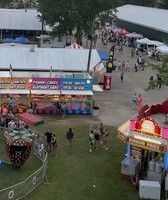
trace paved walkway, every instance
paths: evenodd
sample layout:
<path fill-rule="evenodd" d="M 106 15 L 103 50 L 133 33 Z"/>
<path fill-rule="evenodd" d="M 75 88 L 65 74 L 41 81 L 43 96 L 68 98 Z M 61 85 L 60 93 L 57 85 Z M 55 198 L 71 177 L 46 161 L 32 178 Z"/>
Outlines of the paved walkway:
<path fill-rule="evenodd" d="M 106 125 L 119 126 L 128 120 L 137 113 L 137 109 L 131 109 L 131 97 L 135 92 L 142 95 L 143 99 L 143 104 L 161 103 L 165 100 L 168 95 L 168 87 L 164 86 L 160 90 L 156 88 L 154 90 L 146 91 L 145 92 L 145 88 L 149 85 L 148 84 L 149 79 L 152 74 L 156 79 L 156 72 L 149 67 L 148 67 L 143 71 L 134 72 L 134 67 L 135 61 L 137 57 L 131 58 L 131 48 L 124 46 L 124 50 L 123 53 L 119 53 L 116 49 L 115 54 L 115 58 L 118 60 L 114 63 L 117 64 L 119 59 L 122 62 L 124 59 L 125 61 L 130 60 L 130 72 L 125 72 L 124 81 L 125 82 L 121 83 L 120 78 L 120 72 L 115 70 L 112 74 L 112 91 L 105 91 L 101 93 L 96 91 L 94 97 L 96 104 L 100 107 L 100 111 L 99 115 L 98 120 L 103 122 Z M 109 52 L 112 45 L 113 44 L 109 43 L 105 46 L 101 42 L 99 38 L 97 45 L 98 50 Z M 97 84 L 97 79 L 95 76 L 95 81 Z M 103 80 L 103 77 L 100 78 Z"/>

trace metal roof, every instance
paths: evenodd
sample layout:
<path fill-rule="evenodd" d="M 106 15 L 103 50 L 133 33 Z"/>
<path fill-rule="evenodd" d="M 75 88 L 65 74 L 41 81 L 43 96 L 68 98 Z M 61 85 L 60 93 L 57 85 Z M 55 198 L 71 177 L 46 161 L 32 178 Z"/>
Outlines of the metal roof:
<path fill-rule="evenodd" d="M 118 11 L 117 14 L 118 19 L 129 22 L 139 25 L 162 31 L 168 33 L 168 10 L 155 8 L 141 6 L 131 5 L 128 4 L 117 8 Z"/>
<path fill-rule="evenodd" d="M 42 21 L 41 23 L 37 15 L 42 15 L 36 10 L 29 10 L 11 9 L 0 9 L 0 29 L 15 30 L 27 30 L 40 31 L 42 28 Z"/>
<path fill-rule="evenodd" d="M 32 52 L 30 47 L 5 46 L 0 47 L 0 69 L 10 70 L 9 69 L 10 63 L 12 66 L 13 70 L 25 70 L 29 71 L 32 70 L 41 71 L 50 70 L 51 65 L 53 71 L 87 71 L 87 67 L 88 59 L 89 49 L 78 49 L 56 48 L 34 48 L 34 51 Z M 97 50 L 93 49 L 92 51 L 90 65 L 90 69 L 94 69 L 92 68 L 101 60 Z M 101 65 L 103 65 L 102 62 Z"/>

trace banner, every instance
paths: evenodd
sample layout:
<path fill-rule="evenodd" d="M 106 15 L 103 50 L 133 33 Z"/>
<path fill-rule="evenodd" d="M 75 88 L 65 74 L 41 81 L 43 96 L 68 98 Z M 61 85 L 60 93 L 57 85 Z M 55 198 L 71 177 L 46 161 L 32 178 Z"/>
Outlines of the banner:
<path fill-rule="evenodd" d="M 29 80 L 31 78 L 25 77 L 12 77 L 14 78 L 4 77 L 5 78 L 0 77 L 0 89 L 30 89 L 30 85 Z"/>
<path fill-rule="evenodd" d="M 72 78 L 62 78 L 61 81 L 62 81 L 61 88 L 63 90 L 83 90 L 92 91 L 93 80 L 92 79 L 88 79 Z"/>
<path fill-rule="evenodd" d="M 109 60 L 107 64 L 107 73 L 112 73 L 113 67 L 114 53 L 114 47 L 116 46 L 112 46 L 109 53 Z"/>
<path fill-rule="evenodd" d="M 103 89 L 106 90 L 111 90 L 112 80 L 112 79 L 111 75 L 104 75 L 104 85 Z"/>
<path fill-rule="evenodd" d="M 32 78 L 31 87 L 32 90 L 60 90 L 61 86 L 61 78 Z"/>

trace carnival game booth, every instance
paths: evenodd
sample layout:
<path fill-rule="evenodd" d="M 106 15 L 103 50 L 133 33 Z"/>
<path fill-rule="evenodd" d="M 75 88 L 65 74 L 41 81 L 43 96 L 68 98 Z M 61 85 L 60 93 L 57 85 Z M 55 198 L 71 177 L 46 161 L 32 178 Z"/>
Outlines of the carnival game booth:
<path fill-rule="evenodd" d="M 118 137 L 127 144 L 127 151 L 126 158 L 122 161 L 121 166 L 121 173 L 123 177 L 128 178 L 138 177 L 136 176 L 141 173 L 146 180 L 151 181 L 158 181 L 162 186 L 165 177 L 168 166 L 168 101 L 166 101 L 161 104 L 152 105 L 152 106 L 145 105 L 140 108 L 137 115 L 132 118 L 127 122 L 118 128 Z"/>
<path fill-rule="evenodd" d="M 13 97 L 19 113 L 28 112 L 30 102 L 37 106 L 35 112 L 38 114 L 57 113 L 57 104 L 58 102 L 65 105 L 65 113 L 70 114 L 92 114 L 92 107 L 93 85 L 93 80 L 91 76 L 87 73 L 60 73 L 52 72 L 52 77 L 51 79 L 48 71 L 48 77 L 46 72 L 20 72 L 14 71 L 12 77 L 9 72 L 1 72 L 0 83 L 0 104 L 2 109 L 4 107 L 8 108 L 9 97 Z"/>

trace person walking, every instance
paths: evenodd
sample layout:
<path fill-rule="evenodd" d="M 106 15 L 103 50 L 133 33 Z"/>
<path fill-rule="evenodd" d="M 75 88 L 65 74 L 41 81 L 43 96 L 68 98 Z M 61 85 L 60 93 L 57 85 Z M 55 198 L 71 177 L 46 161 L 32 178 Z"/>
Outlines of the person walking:
<path fill-rule="evenodd" d="M 99 145 L 100 135 L 99 134 L 99 130 L 97 129 L 95 130 L 94 131 L 94 145 L 95 149 L 97 149 Z"/>
<path fill-rule="evenodd" d="M 69 129 L 66 133 L 66 138 L 68 142 L 68 146 L 70 150 L 72 147 L 72 141 L 74 137 L 74 133 L 72 129 L 73 128 L 69 128 Z"/>
<path fill-rule="evenodd" d="M 132 108 L 136 108 L 137 106 L 137 96 L 135 92 L 132 97 L 132 103 L 133 101 L 132 106 Z"/>
<path fill-rule="evenodd" d="M 100 140 L 102 145 L 103 141 L 104 129 L 104 127 L 102 121 L 99 126 Z"/>
<path fill-rule="evenodd" d="M 143 95 L 139 94 L 137 100 L 138 106 L 139 108 L 142 104 L 142 96 Z"/>
<path fill-rule="evenodd" d="M 109 133 L 107 127 L 104 132 L 104 140 L 105 150 L 108 150 L 109 148 L 109 141 L 108 143 L 109 139 Z"/>
<path fill-rule="evenodd" d="M 51 142 L 52 144 L 52 153 L 55 157 L 56 155 L 57 141 L 56 135 L 54 134 L 52 134 Z"/>
<path fill-rule="evenodd" d="M 47 129 L 49 130 L 45 133 L 46 138 L 47 136 L 47 141 L 46 148 L 47 152 L 51 152 L 51 146 L 52 148 L 51 144 L 52 134 L 51 129 Z"/>
<path fill-rule="evenodd" d="M 122 71 L 120 75 L 121 82 L 123 83 L 124 75 L 124 71 Z"/>
<path fill-rule="evenodd" d="M 126 63 L 126 71 L 129 72 L 130 66 L 130 64 L 128 60 Z"/>
<path fill-rule="evenodd" d="M 162 79 L 160 75 L 158 73 L 157 78 L 157 85 L 159 89 L 161 89 L 162 83 Z"/>
<path fill-rule="evenodd" d="M 94 141 L 94 133 L 92 129 L 89 133 L 89 143 L 90 147 L 89 152 L 92 152 L 93 151 Z"/>

